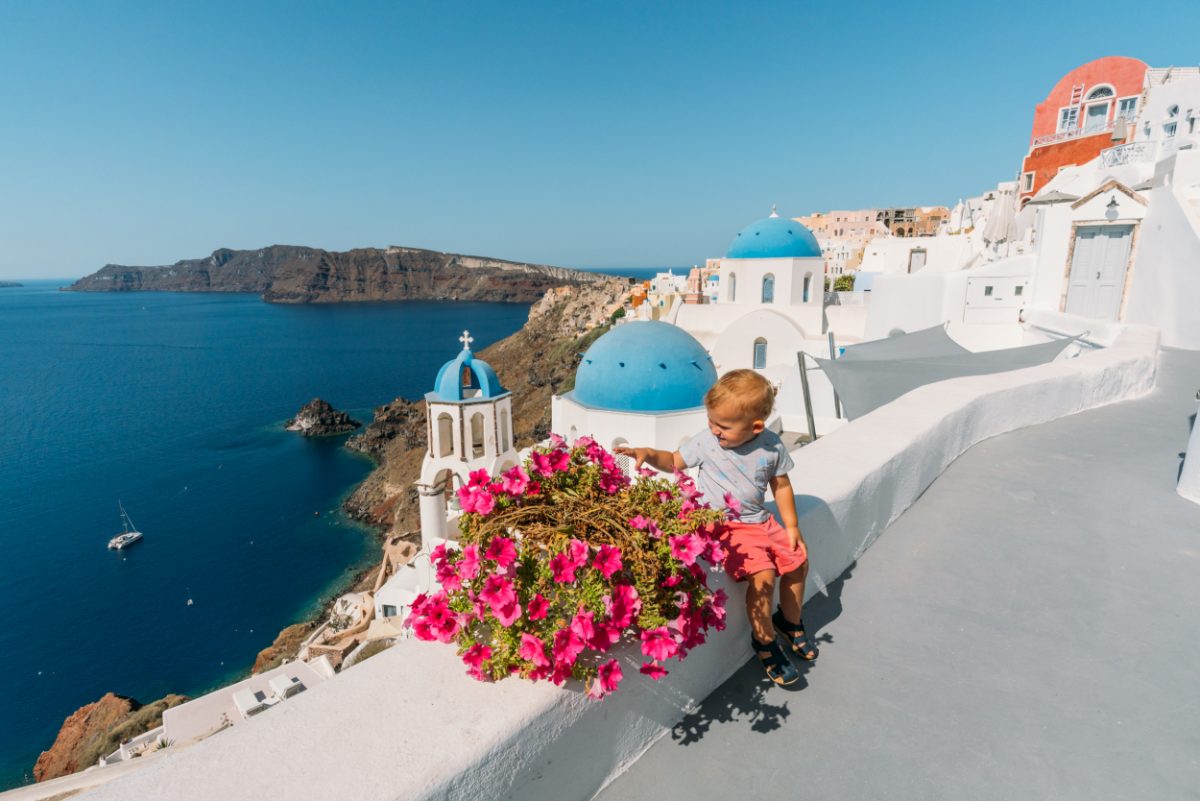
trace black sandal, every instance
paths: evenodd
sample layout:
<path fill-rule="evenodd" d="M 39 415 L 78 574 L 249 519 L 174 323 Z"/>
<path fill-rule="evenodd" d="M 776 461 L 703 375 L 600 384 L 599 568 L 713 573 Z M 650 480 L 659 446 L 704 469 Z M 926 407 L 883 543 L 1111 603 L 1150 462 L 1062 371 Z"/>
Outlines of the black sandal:
<path fill-rule="evenodd" d="M 772 617 L 774 627 L 791 645 L 792 650 L 802 659 L 810 662 L 816 659 L 819 654 L 819 650 L 815 643 L 805 630 L 803 620 L 796 624 L 792 624 L 786 620 L 780 607 L 776 611 Z"/>
<path fill-rule="evenodd" d="M 799 673 L 795 666 L 788 659 L 777 641 L 773 639 L 768 643 L 760 643 L 752 636 L 752 645 L 768 676 L 776 684 L 782 686 L 790 685 L 799 679 Z"/>

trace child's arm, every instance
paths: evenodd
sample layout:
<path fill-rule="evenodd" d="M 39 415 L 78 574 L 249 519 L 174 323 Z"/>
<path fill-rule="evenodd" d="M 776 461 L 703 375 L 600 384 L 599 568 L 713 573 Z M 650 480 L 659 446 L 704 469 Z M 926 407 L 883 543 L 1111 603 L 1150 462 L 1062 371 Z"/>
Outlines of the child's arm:
<path fill-rule="evenodd" d="M 635 469 L 641 467 L 644 462 L 660 471 L 664 472 L 683 471 L 686 466 L 679 452 L 660 450 L 649 448 L 632 448 L 620 446 L 613 450 L 618 454 L 633 457 L 635 461 Z"/>
<path fill-rule="evenodd" d="M 793 489 L 787 474 L 781 474 L 770 479 L 770 485 L 779 513 L 782 522 L 787 531 L 793 551 L 801 544 L 805 544 L 805 550 L 807 548 L 798 525 L 798 519 L 795 506 Z"/>

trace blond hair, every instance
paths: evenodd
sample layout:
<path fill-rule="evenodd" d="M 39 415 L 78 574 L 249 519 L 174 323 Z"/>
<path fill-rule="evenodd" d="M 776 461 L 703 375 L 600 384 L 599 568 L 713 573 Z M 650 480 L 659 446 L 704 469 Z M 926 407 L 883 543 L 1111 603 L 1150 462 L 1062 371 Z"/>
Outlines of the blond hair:
<path fill-rule="evenodd" d="M 773 408 L 775 396 L 775 389 L 766 379 L 752 369 L 737 369 L 724 374 L 708 391 L 704 398 L 704 404 L 709 409 L 731 401 L 738 409 L 740 415 L 757 420 L 766 420 Z"/>

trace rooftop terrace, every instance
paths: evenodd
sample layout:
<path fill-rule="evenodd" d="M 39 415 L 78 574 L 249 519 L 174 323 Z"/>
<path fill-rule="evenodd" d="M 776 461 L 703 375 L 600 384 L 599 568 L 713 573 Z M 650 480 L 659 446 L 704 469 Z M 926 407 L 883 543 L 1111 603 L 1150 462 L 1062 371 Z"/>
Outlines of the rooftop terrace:
<path fill-rule="evenodd" d="M 895 522 L 862 558 L 807 607 L 806 619 L 819 633 L 822 655 L 793 689 L 771 686 L 756 663 L 748 663 L 599 795 L 601 801 L 654 798 L 795 797 L 854 799 L 1193 799 L 1200 784 L 1200 698 L 1194 676 L 1200 650 L 1200 507 L 1175 495 L 1175 484 L 1196 407 L 1200 353 L 1164 349 L 1153 394 L 996 437 L 970 448 Z"/>

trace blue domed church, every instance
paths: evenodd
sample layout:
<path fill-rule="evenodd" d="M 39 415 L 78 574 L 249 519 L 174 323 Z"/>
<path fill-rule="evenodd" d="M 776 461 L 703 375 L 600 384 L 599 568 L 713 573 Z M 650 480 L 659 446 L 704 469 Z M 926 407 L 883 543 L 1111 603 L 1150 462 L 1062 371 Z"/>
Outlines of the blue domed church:
<path fill-rule="evenodd" d="M 648 446 L 674 450 L 682 440 L 700 430 L 707 421 L 702 398 L 718 377 L 712 359 L 701 343 L 678 326 L 656 321 L 633 321 L 618 325 L 595 341 L 583 355 L 576 373 L 574 390 L 552 399 L 552 430 L 571 441 L 582 435 L 591 436 L 608 449 L 621 445 Z"/>

